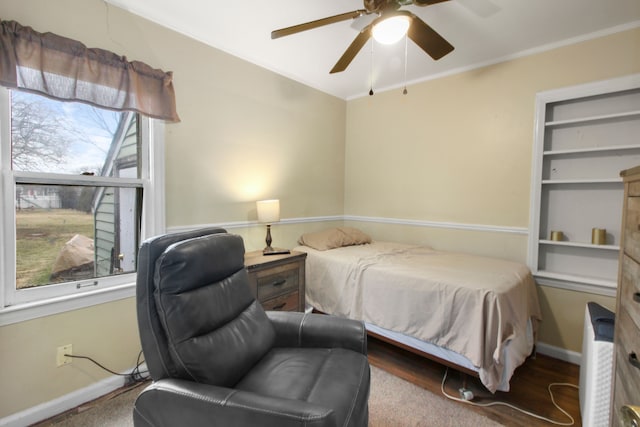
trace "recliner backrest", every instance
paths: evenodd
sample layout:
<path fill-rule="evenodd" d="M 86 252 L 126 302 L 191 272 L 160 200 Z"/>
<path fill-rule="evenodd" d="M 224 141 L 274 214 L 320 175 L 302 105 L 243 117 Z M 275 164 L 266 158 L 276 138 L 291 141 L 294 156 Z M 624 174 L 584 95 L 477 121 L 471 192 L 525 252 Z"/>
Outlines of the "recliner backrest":
<path fill-rule="evenodd" d="M 244 246 L 241 236 L 229 234 L 214 234 L 177 242 L 168 247 L 156 261 L 154 280 L 155 287 L 154 296 L 159 317 L 166 333 L 170 355 L 177 367 L 177 377 L 205 383 L 231 387 L 272 347 L 276 335 L 264 311 L 250 291 L 247 272 L 244 267 Z"/>
<path fill-rule="evenodd" d="M 219 233 L 227 233 L 223 228 L 205 228 L 191 231 L 160 235 L 147 239 L 142 243 L 138 253 L 136 285 L 136 308 L 139 334 L 146 364 L 152 378 L 156 380 L 176 375 L 177 371 L 169 354 L 167 340 L 163 328 L 157 315 L 157 310 L 153 296 L 155 288 L 154 282 L 155 262 L 168 246 L 176 242 L 196 237 Z"/>
<path fill-rule="evenodd" d="M 136 299 L 139 333 L 146 363 L 151 377 L 155 380 L 166 378 L 179 378 L 185 375 L 185 369 L 169 350 L 170 343 L 166 328 L 166 322 L 162 322 L 156 302 L 156 285 L 154 280 L 156 272 L 156 261 L 165 253 L 166 249 L 176 243 L 200 237 L 221 234 L 226 234 L 226 230 L 219 228 L 207 228 L 185 232 L 161 235 L 145 240 L 139 250 L 136 286 Z M 208 257 L 207 262 L 211 263 L 220 261 L 222 257 L 235 259 L 231 264 L 238 268 L 243 261 L 243 248 L 239 249 L 236 243 L 236 250 L 224 255 L 225 251 L 221 250 L 216 259 Z M 194 310 L 207 310 L 207 303 L 204 302 Z M 196 271 L 191 272 L 196 275 L 200 273 Z M 168 305 L 165 309 L 169 309 Z"/>

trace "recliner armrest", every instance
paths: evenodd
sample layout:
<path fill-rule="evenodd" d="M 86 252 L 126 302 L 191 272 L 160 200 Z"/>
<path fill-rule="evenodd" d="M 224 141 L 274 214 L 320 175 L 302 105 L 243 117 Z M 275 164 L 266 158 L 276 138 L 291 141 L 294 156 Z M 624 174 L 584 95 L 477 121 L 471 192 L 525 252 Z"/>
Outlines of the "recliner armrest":
<path fill-rule="evenodd" d="M 293 312 L 267 311 L 267 315 L 271 321 L 276 333 L 275 346 L 284 347 L 323 347 L 327 348 L 338 347 L 352 350 L 367 355 L 367 335 L 363 322 L 320 314 Z"/>
<path fill-rule="evenodd" d="M 254 393 L 177 379 L 162 379 L 148 386 L 138 397 L 134 406 L 134 418 L 136 426 L 188 426 L 192 427 L 218 425 L 239 426 L 237 425 L 272 427 L 299 427 L 304 426 L 315 427 L 336 426 L 335 414 L 332 410 L 308 402 L 264 396 Z"/>

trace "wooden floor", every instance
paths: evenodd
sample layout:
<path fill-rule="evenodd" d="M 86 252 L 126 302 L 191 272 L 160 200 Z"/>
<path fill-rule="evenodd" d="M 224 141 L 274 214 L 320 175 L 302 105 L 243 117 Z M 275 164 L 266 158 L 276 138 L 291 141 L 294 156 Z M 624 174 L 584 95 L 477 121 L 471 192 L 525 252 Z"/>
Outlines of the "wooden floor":
<path fill-rule="evenodd" d="M 482 386 L 479 379 L 463 375 L 449 369 L 445 389 L 448 394 L 459 397 L 459 389 L 466 380 L 466 386 L 474 393 L 473 403 L 486 403 L 499 401 L 506 402 L 526 410 L 562 423 L 569 423 L 570 419 L 553 405 L 547 388 L 550 383 L 567 383 L 578 385 L 579 375 L 579 366 L 539 354 L 534 358 L 530 358 L 517 369 L 511 381 L 511 390 L 507 392 L 497 392 L 493 395 Z M 371 364 L 426 389 L 435 394 L 441 395 L 441 384 L 446 368 L 439 364 L 371 337 L 369 337 L 368 345 L 369 359 Z M 455 403 L 462 405 L 506 426 L 550 426 L 554 424 L 524 414 L 514 409 L 504 406 L 477 407 L 463 403 Z M 572 387 L 558 386 L 553 388 L 554 397 L 557 404 L 571 415 L 575 421 L 574 426 L 581 426 L 578 390 Z"/>

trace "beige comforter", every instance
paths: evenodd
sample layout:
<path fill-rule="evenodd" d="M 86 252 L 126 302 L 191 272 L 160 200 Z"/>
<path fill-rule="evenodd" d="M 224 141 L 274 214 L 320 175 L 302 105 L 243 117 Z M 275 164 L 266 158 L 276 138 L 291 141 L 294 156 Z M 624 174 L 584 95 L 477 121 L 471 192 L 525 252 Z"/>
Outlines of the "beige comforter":
<path fill-rule="evenodd" d="M 509 341 L 526 333 L 530 318 L 535 333 L 540 311 L 535 283 L 529 270 L 525 265 L 500 259 L 457 253 L 437 251 L 427 247 L 381 242 L 319 251 L 303 246 L 295 249 L 308 252 L 306 267 L 306 297 L 309 304 L 326 313 L 365 321 L 383 328 L 403 333 L 459 353 L 469 359 L 478 369 L 481 381 L 492 392 L 496 391 L 504 369 L 503 350 Z M 520 365 L 530 352 L 530 348 L 517 357 Z"/>

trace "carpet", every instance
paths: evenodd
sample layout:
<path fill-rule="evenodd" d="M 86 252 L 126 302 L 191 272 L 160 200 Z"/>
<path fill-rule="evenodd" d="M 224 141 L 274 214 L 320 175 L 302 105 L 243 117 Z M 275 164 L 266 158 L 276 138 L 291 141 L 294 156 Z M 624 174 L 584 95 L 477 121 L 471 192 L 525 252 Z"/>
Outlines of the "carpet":
<path fill-rule="evenodd" d="M 371 366 L 372 382 L 369 403 L 369 427 L 438 427 L 455 426 L 492 427 L 501 425 L 442 396 L 433 394 L 428 391 L 378 368 Z M 108 398 L 100 399 L 94 403 L 90 403 L 39 425 L 41 427 L 47 426 L 66 427 L 133 427 L 132 414 L 133 402 L 142 389 L 140 386 L 122 393 L 114 393 Z"/>
<path fill-rule="evenodd" d="M 502 425 L 463 406 L 464 404 L 452 401 L 441 395 L 435 395 L 428 391 L 378 368 L 371 366 L 372 382 L 369 403 L 369 427 L 464 427 L 468 426 L 481 427 L 489 427 L 500 426 Z"/>

